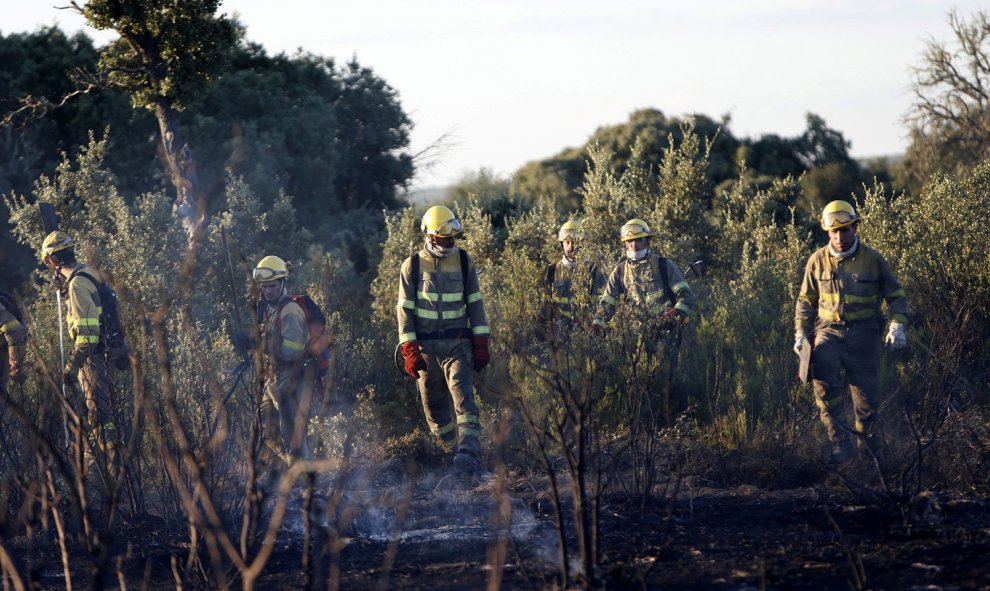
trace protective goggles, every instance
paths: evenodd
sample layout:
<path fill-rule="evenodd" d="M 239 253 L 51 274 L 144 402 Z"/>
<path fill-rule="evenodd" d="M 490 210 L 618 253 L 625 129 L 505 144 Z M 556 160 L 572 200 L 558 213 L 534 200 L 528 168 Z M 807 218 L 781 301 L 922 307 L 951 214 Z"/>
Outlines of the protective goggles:
<path fill-rule="evenodd" d="M 855 221 L 854 217 L 848 212 L 839 210 L 839 211 L 831 212 L 824 215 L 823 220 L 823 226 L 826 230 L 844 227 Z"/>
<path fill-rule="evenodd" d="M 427 230 L 427 234 L 442 237 L 454 237 L 461 233 L 462 227 L 460 221 L 454 218 L 442 224 L 438 228 L 431 230 Z"/>
<path fill-rule="evenodd" d="M 267 281 L 286 276 L 285 272 L 265 267 L 260 267 L 253 270 L 252 274 L 254 281 Z"/>
<path fill-rule="evenodd" d="M 648 236 L 650 234 L 649 229 L 642 225 L 633 223 L 635 224 L 629 224 L 623 225 L 620 229 L 620 236 L 623 241 L 635 239 Z"/>
<path fill-rule="evenodd" d="M 563 230 L 564 231 L 559 232 L 558 237 L 558 241 L 562 242 L 566 240 L 570 240 L 576 242 L 581 240 L 582 236 L 580 232 L 573 229 Z"/>

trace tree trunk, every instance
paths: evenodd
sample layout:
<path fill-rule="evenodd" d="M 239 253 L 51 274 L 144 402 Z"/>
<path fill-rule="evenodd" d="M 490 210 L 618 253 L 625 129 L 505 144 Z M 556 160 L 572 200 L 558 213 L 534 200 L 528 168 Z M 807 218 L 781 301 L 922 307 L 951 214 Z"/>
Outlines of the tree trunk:
<path fill-rule="evenodd" d="M 204 220 L 206 208 L 205 198 L 200 194 L 194 157 L 190 146 L 182 141 L 178 114 L 170 104 L 159 103 L 154 110 L 160 127 L 163 157 L 176 191 L 176 195 L 172 209 L 175 216 L 181 220 L 187 234 L 191 237 L 196 226 Z"/>

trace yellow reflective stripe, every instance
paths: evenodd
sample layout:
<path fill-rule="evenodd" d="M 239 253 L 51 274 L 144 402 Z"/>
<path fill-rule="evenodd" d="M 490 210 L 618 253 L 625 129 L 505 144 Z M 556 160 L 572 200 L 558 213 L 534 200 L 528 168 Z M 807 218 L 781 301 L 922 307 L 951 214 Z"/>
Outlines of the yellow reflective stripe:
<path fill-rule="evenodd" d="M 819 307 L 818 310 L 818 316 L 823 320 L 827 321 L 836 322 L 842 320 L 838 313 L 824 308 Z"/>
<path fill-rule="evenodd" d="M 451 422 L 446 425 L 438 428 L 434 430 L 434 433 L 438 435 L 448 434 L 456 429 L 456 425 L 452 422 Z"/>
<path fill-rule="evenodd" d="M 475 427 L 461 427 L 461 433 L 462 437 L 471 437 L 480 438 L 480 429 Z"/>
<path fill-rule="evenodd" d="M 75 344 L 97 344 L 99 341 L 99 335 L 77 335 L 75 339 Z"/>
<path fill-rule="evenodd" d="M 482 299 L 482 296 L 480 292 L 475 292 L 473 293 L 468 295 L 466 299 L 468 304 L 483 300 Z"/>
<path fill-rule="evenodd" d="M 908 317 L 902 314 L 896 313 L 895 314 L 891 314 L 891 318 L 901 323 L 907 325 L 908 323 Z"/>
<path fill-rule="evenodd" d="M 817 305 L 819 298 L 817 294 L 801 294 L 798 298 L 812 305 L 813 306 Z"/>
<path fill-rule="evenodd" d="M 401 299 L 403 300 L 399 300 L 399 307 L 409 309 L 415 309 L 415 302 L 411 300 L 405 299 Z"/>
<path fill-rule="evenodd" d="M 79 318 L 75 320 L 75 324 L 77 327 L 88 326 L 99 326 L 99 318 Z"/>
<path fill-rule="evenodd" d="M 459 318 L 466 315 L 466 307 L 462 306 L 458 308 L 453 310 L 446 310 L 442 311 L 444 318 L 447 319 Z"/>
<path fill-rule="evenodd" d="M 681 281 L 672 286 L 672 290 L 676 293 L 680 291 L 680 290 L 687 289 L 688 285 L 685 281 Z"/>
<path fill-rule="evenodd" d="M 438 312 L 417 307 L 416 310 L 416 316 L 421 318 L 437 320 L 439 316 Z"/>
<path fill-rule="evenodd" d="M 480 425 L 480 419 L 478 415 L 470 414 L 466 414 L 462 415 L 457 415 L 457 424 L 473 424 Z"/>
<path fill-rule="evenodd" d="M 486 325 L 481 325 L 479 326 L 472 327 L 472 335 L 477 336 L 482 335 L 486 335 L 490 334 L 490 328 Z"/>
<path fill-rule="evenodd" d="M 615 306 L 617 305 L 617 299 L 609 295 L 604 295 L 601 301 L 602 301 L 610 305 Z"/>
<path fill-rule="evenodd" d="M 410 341 L 416 340 L 417 337 L 415 332 L 410 332 L 408 333 L 404 333 L 399 335 L 399 343 L 400 345 Z"/>
<path fill-rule="evenodd" d="M 860 320 L 873 317 L 876 315 L 876 311 L 873 309 L 865 309 L 859 311 L 849 312 L 845 315 L 847 320 Z"/>
<path fill-rule="evenodd" d="M 846 294 L 845 299 L 846 302 L 852 304 L 873 304 L 878 301 L 878 297 L 876 294 L 869 296 L 859 296 L 850 294 Z"/>
<path fill-rule="evenodd" d="M 906 293 L 904 289 L 900 288 L 889 294 L 884 298 L 888 301 L 904 297 L 906 297 Z"/>
<path fill-rule="evenodd" d="M 673 307 L 676 309 L 680 311 L 686 315 L 684 316 L 688 316 L 690 312 L 690 308 L 682 303 L 678 303 Z"/>
<path fill-rule="evenodd" d="M 424 290 L 417 293 L 417 295 L 426 300 L 432 302 L 438 302 L 439 298 L 438 294 L 429 292 Z"/>
<path fill-rule="evenodd" d="M 455 302 L 463 300 L 463 295 L 462 291 L 457 293 L 443 293 L 441 296 L 441 302 Z"/>
<path fill-rule="evenodd" d="M 556 296 L 553 299 L 554 302 L 558 304 L 568 304 L 571 302 L 571 298 L 568 297 Z"/>
<path fill-rule="evenodd" d="M 834 304 L 837 304 L 840 300 L 840 293 L 821 293 L 819 301 L 822 301 Z"/>
<path fill-rule="evenodd" d="M 287 339 L 283 339 L 282 346 L 287 349 L 294 351 L 302 351 L 305 347 L 304 343 L 299 342 Z"/>
<path fill-rule="evenodd" d="M 0 332 L 9 332 L 21 326 L 19 321 L 15 318 L 4 324 L 0 328 Z"/>

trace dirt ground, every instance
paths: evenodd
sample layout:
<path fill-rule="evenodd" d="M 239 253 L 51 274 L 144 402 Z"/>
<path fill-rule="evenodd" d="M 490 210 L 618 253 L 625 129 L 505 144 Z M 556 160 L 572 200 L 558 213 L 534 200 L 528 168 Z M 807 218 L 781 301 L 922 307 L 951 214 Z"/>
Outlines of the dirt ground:
<path fill-rule="evenodd" d="M 763 490 L 746 485 L 730 489 L 698 487 L 683 483 L 674 501 L 643 501 L 619 495 L 607 496 L 600 509 L 600 569 L 590 577 L 597 589 L 990 589 L 990 503 L 987 499 L 924 495 L 893 509 L 853 504 L 837 487 L 819 486 L 787 490 Z M 469 485 L 443 469 L 419 476 L 414 485 L 377 486 L 367 480 L 367 489 L 348 491 L 353 519 L 338 512 L 342 522 L 351 521 L 334 540 L 341 542 L 338 554 L 330 551 L 324 535 L 314 563 L 312 589 L 400 589 L 432 591 L 485 589 L 491 577 L 501 576 L 500 589 L 563 589 L 557 530 L 545 484 L 510 478 L 509 492 L 498 504 L 497 481 L 489 475 Z M 171 561 L 186 554 L 156 523 L 117 528 L 114 545 L 128 589 L 175 589 Z M 262 589 L 307 589 L 301 565 L 303 534 L 301 515 L 290 515 L 257 588 Z M 65 588 L 56 557 L 46 563 L 42 580 L 45 589 Z M 590 588 L 573 558 L 572 576 L 566 588 Z M 73 570 L 74 588 L 89 588 L 81 559 Z M 504 548 L 504 570 L 492 570 L 490 556 L 500 547 Z M 510 508 L 511 526 L 500 526 L 505 509 Z M 108 588 L 120 588 L 116 574 L 108 576 Z M 208 588 L 201 579 L 186 588 Z M 568 549 L 572 557 L 576 547 L 571 534 Z M 229 579 L 239 588 L 233 569 Z"/>

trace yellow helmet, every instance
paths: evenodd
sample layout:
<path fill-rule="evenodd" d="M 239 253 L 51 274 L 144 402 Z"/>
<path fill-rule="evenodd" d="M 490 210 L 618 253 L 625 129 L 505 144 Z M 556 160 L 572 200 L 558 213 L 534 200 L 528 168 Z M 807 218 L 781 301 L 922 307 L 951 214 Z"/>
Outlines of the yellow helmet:
<path fill-rule="evenodd" d="M 269 255 L 260 260 L 253 272 L 253 277 L 256 282 L 261 282 L 270 281 L 287 278 L 288 274 L 287 266 L 283 259 L 273 255 Z"/>
<path fill-rule="evenodd" d="M 852 205 L 844 200 L 835 200 L 826 205 L 822 213 L 821 222 L 822 229 L 827 231 L 844 227 L 850 225 L 859 220 L 859 219 Z"/>
<path fill-rule="evenodd" d="M 581 222 L 573 220 L 566 222 L 560 227 L 558 234 L 558 241 L 562 242 L 566 239 L 570 239 L 574 241 L 582 240 L 583 236 L 583 231 Z"/>
<path fill-rule="evenodd" d="M 46 262 L 50 255 L 57 252 L 76 247 L 76 241 L 67 234 L 60 231 L 53 231 L 47 235 L 43 242 L 41 249 L 41 259 Z"/>
<path fill-rule="evenodd" d="M 620 239 L 623 241 L 633 240 L 653 235 L 647 223 L 641 219 L 635 218 L 626 222 L 620 229 Z"/>
<path fill-rule="evenodd" d="M 450 209 L 444 206 L 433 206 L 427 210 L 422 219 L 421 230 L 428 235 L 433 235 L 440 238 L 455 237 L 459 236 L 462 232 L 461 223 Z"/>

